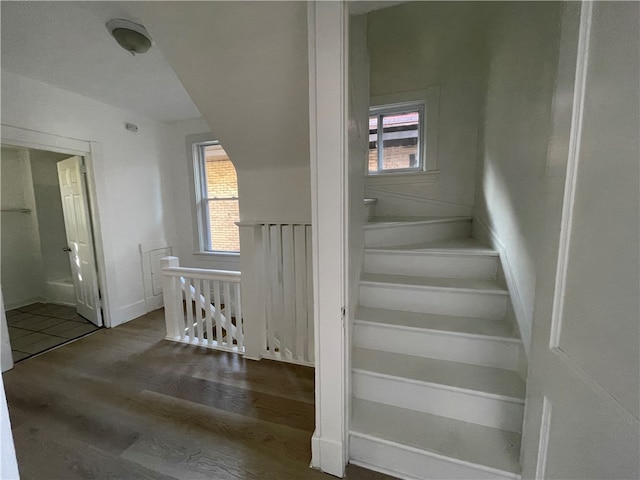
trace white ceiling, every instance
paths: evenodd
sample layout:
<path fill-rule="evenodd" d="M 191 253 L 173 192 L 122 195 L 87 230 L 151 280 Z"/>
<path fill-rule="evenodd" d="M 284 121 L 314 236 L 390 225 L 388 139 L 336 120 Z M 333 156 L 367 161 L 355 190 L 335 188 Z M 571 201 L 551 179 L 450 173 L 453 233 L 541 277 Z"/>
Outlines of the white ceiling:
<path fill-rule="evenodd" d="M 108 104 L 137 112 L 162 122 L 169 122 L 199 117 L 200 113 L 158 47 L 154 45 L 146 54 L 134 56 L 122 49 L 110 35 L 105 25 L 108 20 L 115 18 L 137 19 L 129 15 L 127 2 L 27 2 L 1 1 L 0 5 L 1 13 L 1 61 L 2 69 L 89 97 Z"/>

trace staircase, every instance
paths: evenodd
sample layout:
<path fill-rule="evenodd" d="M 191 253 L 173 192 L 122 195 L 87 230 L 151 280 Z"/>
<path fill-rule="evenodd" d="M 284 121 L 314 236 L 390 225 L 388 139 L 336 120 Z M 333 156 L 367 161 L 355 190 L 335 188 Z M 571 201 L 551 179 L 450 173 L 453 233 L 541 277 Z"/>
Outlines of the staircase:
<path fill-rule="evenodd" d="M 364 270 L 360 280 L 360 301 L 353 327 L 352 374 L 352 415 L 350 433 L 350 455 L 352 463 L 402 478 L 419 479 L 520 479 L 519 453 L 526 385 L 518 372 L 522 359 L 522 344 L 507 317 L 509 294 L 500 279 L 499 255 L 470 238 L 471 217 L 392 217 L 371 219 L 365 226 Z"/>

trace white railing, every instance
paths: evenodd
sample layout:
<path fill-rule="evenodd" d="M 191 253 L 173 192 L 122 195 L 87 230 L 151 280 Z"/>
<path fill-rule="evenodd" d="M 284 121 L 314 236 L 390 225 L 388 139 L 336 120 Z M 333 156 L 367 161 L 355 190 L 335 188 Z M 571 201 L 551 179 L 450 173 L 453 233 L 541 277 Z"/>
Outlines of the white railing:
<path fill-rule="evenodd" d="M 241 268 L 243 272 L 242 288 L 244 293 L 247 335 L 245 357 L 254 359 L 267 358 L 306 365 L 314 365 L 314 341 L 313 308 L 311 226 L 308 222 L 279 222 L 255 221 L 257 222 L 239 222 L 241 243 Z"/>
<path fill-rule="evenodd" d="M 167 334 L 166 339 L 221 350 L 243 353 L 245 349 L 241 291 L 241 272 L 201 269 L 180 267 L 178 257 L 166 257 L 161 260 L 163 277 L 163 293 Z"/>
<path fill-rule="evenodd" d="M 266 326 L 266 350 L 263 356 L 282 361 L 313 365 L 314 361 L 314 343 L 313 310 L 311 228 L 310 224 L 268 223 L 260 223 L 255 227 L 260 229 L 262 242 L 261 257 L 262 261 L 261 282 L 264 286 L 263 298 Z"/>

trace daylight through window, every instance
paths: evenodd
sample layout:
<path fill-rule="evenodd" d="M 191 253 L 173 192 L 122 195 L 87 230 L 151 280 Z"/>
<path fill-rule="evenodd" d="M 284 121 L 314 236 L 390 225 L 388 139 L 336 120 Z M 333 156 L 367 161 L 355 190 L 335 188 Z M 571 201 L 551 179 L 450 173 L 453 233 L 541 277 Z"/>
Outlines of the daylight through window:
<path fill-rule="evenodd" d="M 199 206 L 201 222 L 201 232 L 203 249 L 212 252 L 240 252 L 238 226 L 234 223 L 239 221 L 239 206 L 236 170 L 222 146 L 216 142 L 201 143 L 197 148 L 200 183 L 200 192 Z"/>
<path fill-rule="evenodd" d="M 368 173 L 373 174 L 396 172 L 406 172 L 423 170 L 424 163 L 423 158 L 423 138 L 424 104 L 414 104 L 401 106 L 379 107 L 371 110 L 369 118 L 369 150 Z"/>

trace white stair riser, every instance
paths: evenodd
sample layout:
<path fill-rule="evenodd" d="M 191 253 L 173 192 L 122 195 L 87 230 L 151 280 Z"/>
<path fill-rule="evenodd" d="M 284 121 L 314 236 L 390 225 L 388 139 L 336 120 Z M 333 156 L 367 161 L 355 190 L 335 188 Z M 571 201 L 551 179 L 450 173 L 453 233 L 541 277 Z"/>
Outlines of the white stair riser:
<path fill-rule="evenodd" d="M 493 256 L 470 255 L 432 254 L 406 252 L 401 253 L 391 252 L 365 252 L 364 261 L 364 273 L 375 273 L 454 278 L 472 278 L 495 279 L 497 271 L 497 257 Z"/>
<path fill-rule="evenodd" d="M 454 238 L 469 237 L 471 230 L 471 222 L 467 220 L 446 222 L 406 224 L 399 226 L 377 226 L 373 228 L 365 228 L 365 247 L 391 246 L 404 245 L 416 243 L 445 240 Z"/>
<path fill-rule="evenodd" d="M 443 480 L 497 480 L 520 479 L 519 475 L 490 471 L 480 468 L 475 468 L 471 465 L 458 462 L 427 451 L 422 451 L 362 435 L 352 432 L 350 436 L 350 458 L 352 463 L 404 479 Z"/>
<path fill-rule="evenodd" d="M 411 328 L 399 328 L 393 325 L 383 325 L 371 322 L 356 322 L 354 326 L 353 338 L 354 346 L 364 348 L 457 362 L 511 370 L 517 371 L 519 355 L 521 346 L 518 342 L 488 338 L 463 336 L 452 334 L 443 334 L 437 331 Z"/>
<path fill-rule="evenodd" d="M 360 282 L 360 305 L 371 307 L 414 312 L 497 319 L 502 318 L 505 314 L 507 296 L 502 294 L 484 293 L 438 289 L 431 289 L 401 285 L 392 285 L 373 282 Z"/>
<path fill-rule="evenodd" d="M 500 398 L 494 398 L 468 391 L 449 389 L 437 385 L 420 382 L 410 382 L 398 377 L 383 376 L 375 375 L 359 370 L 352 370 L 352 383 L 353 395 L 357 398 L 417 411 L 446 417 L 499 429 L 517 432 L 521 432 L 524 404 Z"/>

